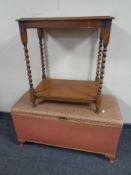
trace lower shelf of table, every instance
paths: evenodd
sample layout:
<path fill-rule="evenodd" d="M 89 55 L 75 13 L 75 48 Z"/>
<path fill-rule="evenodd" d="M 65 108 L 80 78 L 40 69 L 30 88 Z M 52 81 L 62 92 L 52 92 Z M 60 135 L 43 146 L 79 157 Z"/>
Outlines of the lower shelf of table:
<path fill-rule="evenodd" d="M 35 97 L 38 98 L 42 98 L 46 100 L 64 101 L 67 102 L 81 102 L 86 103 L 97 100 L 96 99 L 97 93 L 98 91 L 99 83 L 95 81 L 74 80 L 69 80 L 53 79 L 44 79 L 46 80 L 42 80 L 35 90 Z"/>

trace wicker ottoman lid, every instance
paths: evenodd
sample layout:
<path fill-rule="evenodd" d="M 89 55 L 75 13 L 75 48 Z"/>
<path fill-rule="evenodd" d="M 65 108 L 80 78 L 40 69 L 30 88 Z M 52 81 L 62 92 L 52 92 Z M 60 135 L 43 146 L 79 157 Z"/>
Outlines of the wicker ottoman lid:
<path fill-rule="evenodd" d="M 103 111 L 98 114 L 94 113 L 95 107 L 93 104 L 89 106 L 86 104 L 71 103 L 51 102 L 43 102 L 43 103 L 39 101 L 36 107 L 32 107 L 29 97 L 28 93 L 26 93 L 16 104 L 13 108 L 12 110 L 12 114 L 20 115 L 21 117 L 25 115 L 31 117 L 46 117 L 56 119 L 66 119 L 68 120 L 86 124 L 88 123 L 91 124 L 99 125 L 103 125 L 108 126 L 106 125 L 117 127 L 122 127 L 122 123 L 123 124 L 120 111 L 116 98 L 112 96 L 103 96 L 102 99 L 102 107 Z"/>

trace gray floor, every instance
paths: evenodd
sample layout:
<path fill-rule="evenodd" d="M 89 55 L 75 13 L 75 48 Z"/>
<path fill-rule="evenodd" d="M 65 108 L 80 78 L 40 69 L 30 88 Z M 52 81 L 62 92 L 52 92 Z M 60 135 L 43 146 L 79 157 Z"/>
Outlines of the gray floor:
<path fill-rule="evenodd" d="M 26 143 L 22 148 L 17 144 L 15 132 L 12 123 L 11 119 L 9 114 L 0 113 L 0 175 L 131 175 L 131 128 L 128 126 L 123 129 L 117 154 L 117 158 L 112 165 L 103 157 L 95 154 L 86 153 L 82 152 L 56 148 L 37 144 Z"/>

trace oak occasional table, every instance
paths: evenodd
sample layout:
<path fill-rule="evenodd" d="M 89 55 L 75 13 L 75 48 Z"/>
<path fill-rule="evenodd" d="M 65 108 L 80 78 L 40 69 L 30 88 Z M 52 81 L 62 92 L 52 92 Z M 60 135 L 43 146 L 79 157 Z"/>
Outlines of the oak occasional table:
<path fill-rule="evenodd" d="M 33 105 L 35 105 L 36 99 L 42 98 L 43 100 L 47 100 L 64 101 L 69 102 L 90 103 L 94 103 L 96 107 L 95 110 L 97 113 L 100 109 L 101 105 L 101 94 L 104 75 L 104 71 L 106 58 L 106 53 L 110 35 L 112 20 L 115 17 L 107 16 L 92 16 L 87 17 L 70 17 L 48 18 L 22 18 L 17 20 L 19 24 L 20 33 L 22 42 L 24 46 L 24 50 L 26 63 L 29 82 L 30 90 L 30 99 Z M 100 36 L 98 56 L 96 72 L 96 76 L 94 81 L 71 80 L 51 79 L 47 78 L 45 71 L 44 48 L 43 42 L 44 36 L 44 30 L 59 29 L 78 29 L 80 28 L 98 28 L 100 32 Z M 38 36 L 39 40 L 41 57 L 42 73 L 42 80 L 36 90 L 33 86 L 32 76 L 30 63 L 28 50 L 27 45 L 27 29 L 31 29 L 29 28 L 33 28 L 37 29 Z"/>

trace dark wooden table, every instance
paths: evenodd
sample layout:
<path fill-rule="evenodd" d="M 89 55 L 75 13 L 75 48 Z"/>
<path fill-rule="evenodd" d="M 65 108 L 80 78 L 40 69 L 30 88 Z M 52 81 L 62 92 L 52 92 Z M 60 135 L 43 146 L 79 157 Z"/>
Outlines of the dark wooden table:
<path fill-rule="evenodd" d="M 20 33 L 22 42 L 24 46 L 24 50 L 28 77 L 30 89 L 30 99 L 33 105 L 35 104 L 37 98 L 41 98 L 44 100 L 50 100 L 71 102 L 90 103 L 95 103 L 96 107 L 96 112 L 100 111 L 101 103 L 101 96 L 104 73 L 106 58 L 107 45 L 108 45 L 110 34 L 112 21 L 115 17 L 105 16 L 90 16 L 88 17 L 70 17 L 48 18 L 22 18 L 17 20 L 19 24 Z M 98 56 L 96 72 L 96 76 L 94 81 L 71 80 L 51 79 L 47 78 L 45 73 L 44 48 L 43 42 L 44 34 L 44 30 L 55 29 L 74 29 L 78 28 L 98 28 L 100 31 L 100 36 Z M 42 72 L 42 80 L 36 89 L 34 89 L 33 85 L 31 69 L 28 50 L 27 45 L 27 29 L 32 28 L 37 29 L 40 47 L 41 58 Z"/>

